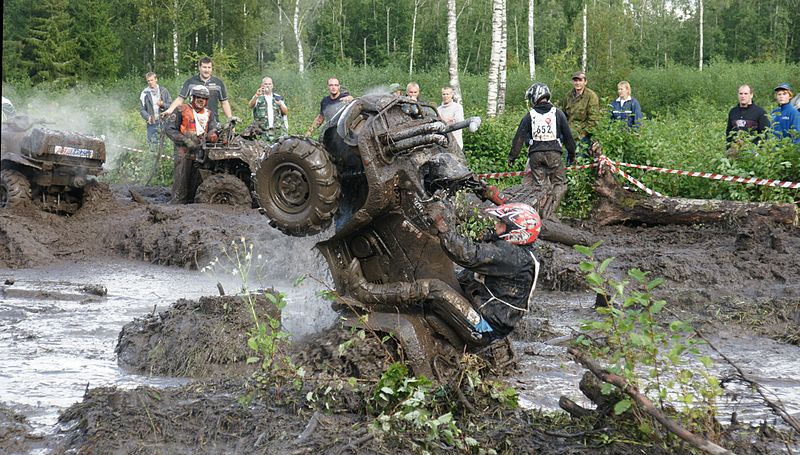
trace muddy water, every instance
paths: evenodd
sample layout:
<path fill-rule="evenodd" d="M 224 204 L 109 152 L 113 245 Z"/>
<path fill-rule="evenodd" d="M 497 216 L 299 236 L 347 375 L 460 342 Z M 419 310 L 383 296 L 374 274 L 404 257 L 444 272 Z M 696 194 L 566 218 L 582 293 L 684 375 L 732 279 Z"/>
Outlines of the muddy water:
<path fill-rule="evenodd" d="M 800 347 L 738 331 L 710 334 L 705 334 L 714 346 L 736 364 L 750 377 L 768 390 L 767 396 L 773 401 L 782 403 L 786 410 L 794 416 L 800 418 Z M 513 343 L 521 361 L 519 375 L 511 381 L 520 393 L 521 405 L 528 408 L 558 409 L 558 399 L 563 394 L 581 405 L 592 406 L 578 389 L 578 383 L 585 370 L 571 359 L 566 353 L 566 348 L 545 342 L 517 341 Z M 581 320 L 592 319 L 596 317 L 592 307 L 595 299 L 593 294 L 550 293 L 541 295 L 538 301 L 540 306 L 529 317 L 526 326 L 533 330 L 543 326 L 556 333 L 551 339 L 558 341 L 559 335 L 568 335 L 578 328 Z M 766 422 L 784 425 L 766 408 L 758 395 L 739 382 L 725 383 L 725 395 L 718 400 L 718 412 L 722 423 L 728 423 L 733 412 L 741 422 Z M 735 370 L 706 346 L 700 349 L 715 361 L 712 372 L 719 378 L 733 377 Z"/>
<path fill-rule="evenodd" d="M 241 287 L 241 281 L 230 275 L 210 275 L 199 272 L 121 260 L 75 263 L 35 269 L 0 270 L 0 401 L 30 419 L 32 424 L 43 431 L 56 421 L 59 410 L 81 400 L 86 388 L 104 386 L 134 387 L 144 384 L 163 386 L 179 386 L 183 380 L 141 376 L 127 373 L 118 367 L 114 350 L 119 332 L 123 325 L 154 310 L 162 311 L 178 299 L 217 294 L 217 281 L 230 293 Z M 317 283 L 311 280 L 298 287 L 286 282 L 273 282 L 272 286 L 288 295 L 284 322 L 290 332 L 300 335 L 332 322 L 334 313 L 315 294 Z M 107 288 L 107 296 L 96 295 L 99 288 Z"/>

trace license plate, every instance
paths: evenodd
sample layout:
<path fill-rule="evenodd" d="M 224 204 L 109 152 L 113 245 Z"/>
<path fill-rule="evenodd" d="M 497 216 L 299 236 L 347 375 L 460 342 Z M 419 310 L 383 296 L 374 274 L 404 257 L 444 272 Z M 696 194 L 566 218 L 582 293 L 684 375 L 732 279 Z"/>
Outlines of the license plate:
<path fill-rule="evenodd" d="M 54 147 L 54 153 L 58 155 L 62 155 L 67 156 L 85 158 L 92 158 L 95 151 L 88 149 L 60 146 L 58 145 Z"/>

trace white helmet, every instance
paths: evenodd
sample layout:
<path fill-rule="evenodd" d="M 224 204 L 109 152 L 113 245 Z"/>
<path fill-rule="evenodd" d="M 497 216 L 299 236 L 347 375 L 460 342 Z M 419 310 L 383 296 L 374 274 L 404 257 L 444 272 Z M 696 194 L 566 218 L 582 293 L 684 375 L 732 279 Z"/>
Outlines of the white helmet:
<path fill-rule="evenodd" d="M 546 84 L 540 83 L 537 82 L 530 86 L 526 92 L 525 96 L 531 106 L 534 106 L 544 99 L 550 100 L 551 96 L 551 92 L 549 88 Z"/>

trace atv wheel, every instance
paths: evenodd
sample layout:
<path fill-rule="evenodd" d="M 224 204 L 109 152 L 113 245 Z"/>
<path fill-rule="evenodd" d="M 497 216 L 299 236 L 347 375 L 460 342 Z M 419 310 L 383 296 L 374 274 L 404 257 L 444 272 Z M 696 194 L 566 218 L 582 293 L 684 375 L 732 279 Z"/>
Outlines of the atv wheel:
<path fill-rule="evenodd" d="M 252 206 L 252 199 L 249 190 L 244 182 L 233 175 L 227 174 L 214 174 L 205 179 L 198 187 L 196 192 L 195 199 L 195 203 L 224 204 L 238 206 Z"/>
<path fill-rule="evenodd" d="M 268 151 L 265 158 L 259 162 L 255 174 L 255 194 L 259 204 L 263 209 L 273 225 L 287 235 L 298 236 L 305 236 L 319 233 L 330 225 L 338 206 L 337 200 L 340 192 L 340 187 L 336 178 L 335 169 L 322 145 L 317 142 L 297 137 L 288 137 L 281 140 Z"/>
<path fill-rule="evenodd" d="M 26 201 L 30 200 L 31 196 L 30 184 L 28 180 L 23 174 L 18 171 L 9 169 L 0 171 L 0 208 L 10 208 L 20 205 Z"/>

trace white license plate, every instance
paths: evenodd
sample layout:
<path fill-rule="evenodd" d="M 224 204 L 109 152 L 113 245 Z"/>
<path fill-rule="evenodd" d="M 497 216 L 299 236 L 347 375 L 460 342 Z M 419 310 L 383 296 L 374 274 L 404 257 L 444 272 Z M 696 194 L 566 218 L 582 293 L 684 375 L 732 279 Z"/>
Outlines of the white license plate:
<path fill-rule="evenodd" d="M 54 153 L 60 155 L 76 157 L 85 158 L 92 158 L 94 153 L 93 150 L 87 149 L 78 148 L 62 146 L 54 146 Z"/>

